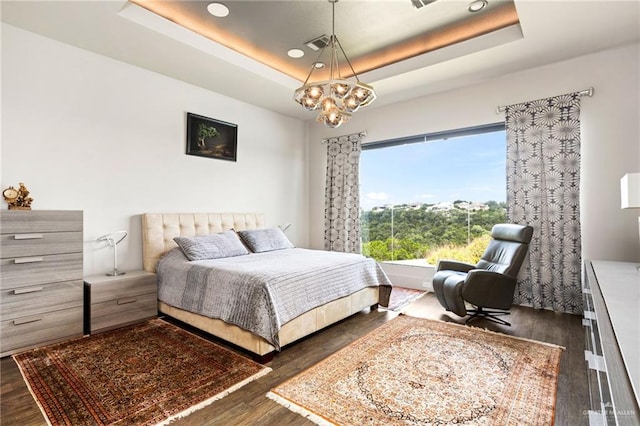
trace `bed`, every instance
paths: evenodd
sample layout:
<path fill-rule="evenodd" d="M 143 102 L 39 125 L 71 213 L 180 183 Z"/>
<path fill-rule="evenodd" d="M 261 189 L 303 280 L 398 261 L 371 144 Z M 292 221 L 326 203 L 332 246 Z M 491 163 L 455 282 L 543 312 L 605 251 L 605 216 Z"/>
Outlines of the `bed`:
<path fill-rule="evenodd" d="M 357 255 L 294 248 L 263 253 L 254 253 L 232 259 L 202 260 L 190 262 L 178 247 L 173 238 L 218 234 L 232 229 L 237 232 L 266 229 L 264 215 L 253 213 L 148 213 L 142 215 L 143 266 L 146 271 L 160 273 L 158 308 L 160 312 L 236 345 L 252 353 L 256 359 L 265 362 L 271 359 L 275 350 L 369 307 L 387 306 L 391 288 L 390 283 L 381 268 L 373 261 Z M 271 297 L 271 290 L 263 291 L 270 294 L 266 303 L 275 303 L 279 309 L 271 313 L 271 307 L 260 306 L 259 312 L 268 311 L 268 325 L 252 331 L 234 315 L 220 315 L 203 312 L 201 304 L 215 310 L 217 304 L 210 301 L 211 295 L 223 292 L 224 288 L 205 291 L 202 286 L 183 282 L 184 277 L 199 274 L 212 286 L 228 280 L 235 283 L 236 277 L 228 278 L 232 270 L 248 271 L 254 274 L 245 284 L 237 284 L 243 288 L 260 278 L 263 270 L 272 269 L 277 277 L 299 277 L 300 285 L 294 287 L 292 279 L 279 279 L 274 283 L 268 282 L 269 290 L 280 286 L 290 292 L 289 299 L 278 303 L 278 297 Z M 331 296 L 321 295 L 322 305 L 308 307 L 290 300 L 305 300 L 310 289 L 319 287 L 322 279 L 329 283 L 335 281 L 337 287 Z M 356 278 L 347 285 L 338 280 L 311 274 L 310 270 L 315 268 L 316 262 L 333 264 L 332 273 Z M 342 264 L 354 263 L 354 267 L 363 271 L 345 273 Z M 195 292 L 205 296 L 200 299 L 188 295 Z M 290 306 L 291 310 L 277 311 L 284 305 Z M 234 299 L 237 306 L 245 307 L 246 303 L 237 303 L 239 299 Z M 299 270 L 293 270 L 291 265 L 300 265 Z M 316 259 L 317 254 L 329 259 Z M 210 273 L 204 267 L 216 269 Z M 251 295 L 241 296 L 252 300 Z M 180 304 L 180 299 L 188 301 Z M 251 315 L 250 311 L 241 315 Z"/>

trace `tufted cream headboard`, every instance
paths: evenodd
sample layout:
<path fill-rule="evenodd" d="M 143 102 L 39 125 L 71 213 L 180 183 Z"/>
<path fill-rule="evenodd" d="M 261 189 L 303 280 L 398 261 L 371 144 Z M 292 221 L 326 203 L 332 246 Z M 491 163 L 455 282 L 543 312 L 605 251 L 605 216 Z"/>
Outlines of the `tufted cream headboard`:
<path fill-rule="evenodd" d="M 145 271 L 154 272 L 158 261 L 163 254 L 178 245 L 172 239 L 179 236 L 187 236 L 204 235 L 221 232 L 230 229 L 241 230 L 265 228 L 264 215 L 256 213 L 144 213 L 142 217 L 143 259 L 143 267 Z"/>

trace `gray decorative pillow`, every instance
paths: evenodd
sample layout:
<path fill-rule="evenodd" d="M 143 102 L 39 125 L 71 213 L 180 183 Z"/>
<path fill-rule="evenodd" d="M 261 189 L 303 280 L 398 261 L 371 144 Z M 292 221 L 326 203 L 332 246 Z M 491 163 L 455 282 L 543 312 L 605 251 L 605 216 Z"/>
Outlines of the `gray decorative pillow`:
<path fill-rule="evenodd" d="M 256 253 L 293 248 L 294 246 L 289 240 L 281 229 L 277 228 L 268 228 L 266 229 L 262 229 L 238 231 L 239 235 L 250 250 Z"/>
<path fill-rule="evenodd" d="M 185 255 L 190 261 L 231 257 L 249 254 L 247 249 L 234 231 L 230 230 L 215 234 L 189 237 L 176 237 L 174 240 L 182 250 Z"/>

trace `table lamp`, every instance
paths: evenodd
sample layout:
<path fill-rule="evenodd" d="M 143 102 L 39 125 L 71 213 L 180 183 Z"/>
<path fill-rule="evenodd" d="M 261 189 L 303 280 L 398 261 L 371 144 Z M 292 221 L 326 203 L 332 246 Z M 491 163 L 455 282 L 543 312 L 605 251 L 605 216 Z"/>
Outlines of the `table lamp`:
<path fill-rule="evenodd" d="M 286 223 L 288 224 L 278 225 L 278 227 L 284 232 L 291 227 L 291 223 Z"/>
<path fill-rule="evenodd" d="M 117 266 L 118 262 L 117 251 L 117 246 L 121 241 L 125 239 L 127 235 L 127 231 L 117 231 L 112 233 L 106 234 L 97 238 L 96 241 L 99 242 L 106 241 L 110 247 L 113 247 L 114 259 L 113 267 L 113 271 L 105 274 L 108 276 L 117 276 L 124 275 L 126 272 L 119 272 Z"/>

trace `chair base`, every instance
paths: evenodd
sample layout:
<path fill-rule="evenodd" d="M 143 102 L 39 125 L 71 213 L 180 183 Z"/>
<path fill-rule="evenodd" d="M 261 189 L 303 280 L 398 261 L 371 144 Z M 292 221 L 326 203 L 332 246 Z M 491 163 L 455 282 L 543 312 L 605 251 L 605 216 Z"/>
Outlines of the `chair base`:
<path fill-rule="evenodd" d="M 508 326 L 511 326 L 511 323 L 497 317 L 500 316 L 510 315 L 510 312 L 506 311 L 494 310 L 486 310 L 481 307 L 476 308 L 478 309 L 469 309 L 466 311 L 472 315 L 464 322 L 468 324 L 468 323 L 476 319 L 481 318 L 500 324 Z"/>

